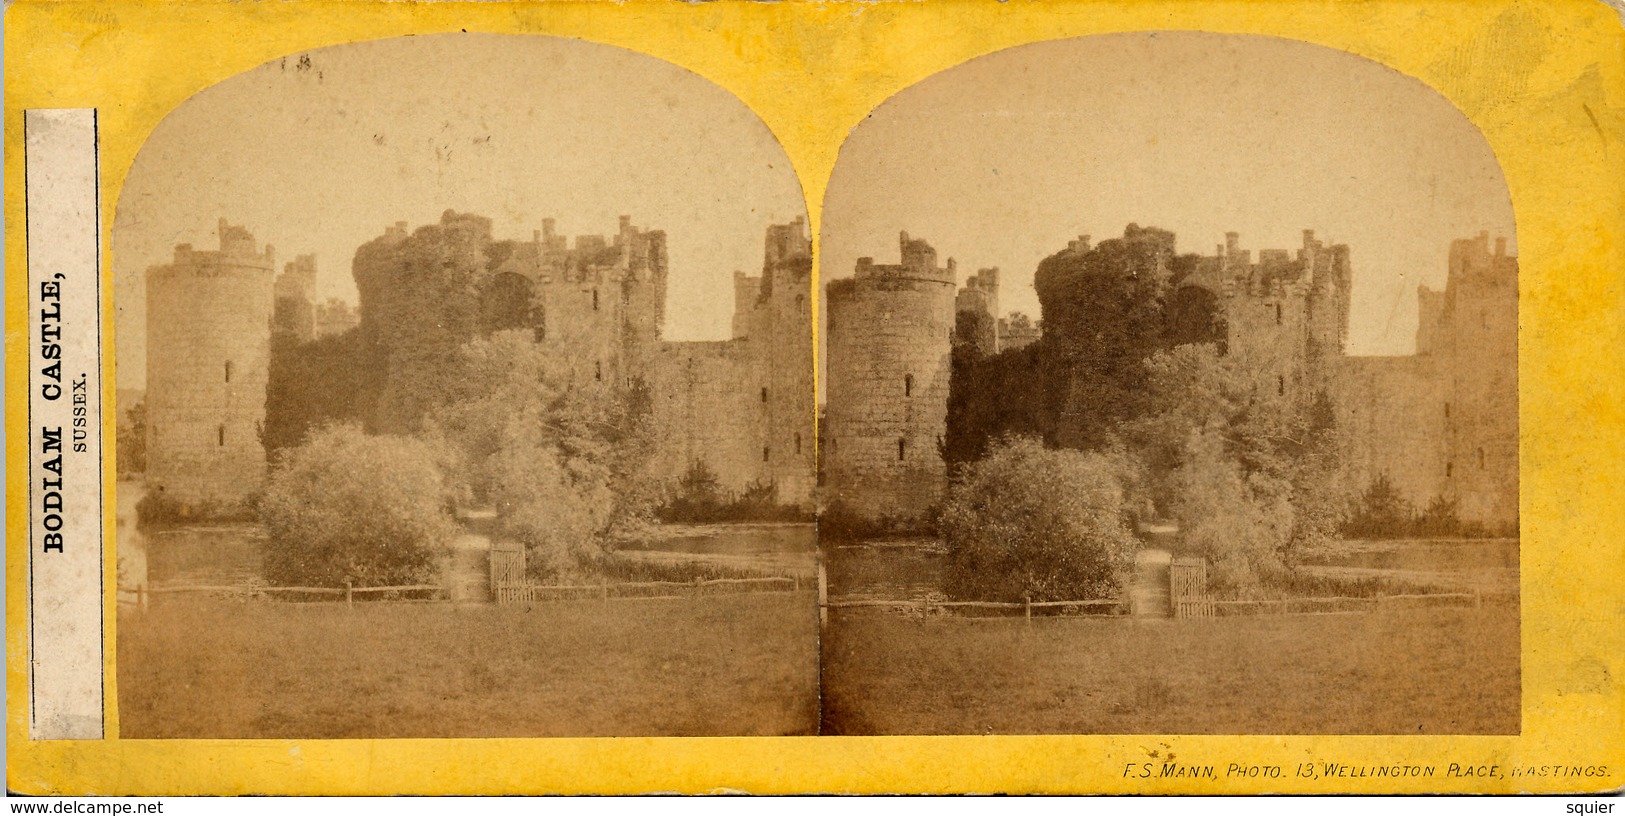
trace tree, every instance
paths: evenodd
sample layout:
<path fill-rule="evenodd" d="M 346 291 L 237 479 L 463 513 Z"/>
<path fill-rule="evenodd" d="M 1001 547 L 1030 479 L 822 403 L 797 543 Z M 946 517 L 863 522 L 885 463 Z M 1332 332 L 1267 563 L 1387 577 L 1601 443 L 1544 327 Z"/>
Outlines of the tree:
<path fill-rule="evenodd" d="M 355 424 L 325 427 L 311 434 L 306 444 L 290 450 L 272 475 L 259 510 L 270 540 L 265 562 L 266 578 L 274 585 L 343 586 L 347 581 L 363 587 L 422 583 L 433 578 L 438 556 L 457 531 L 448 511 L 449 495 L 435 451 L 425 442 L 410 437 L 368 436 Z"/>
<path fill-rule="evenodd" d="M 938 521 L 949 550 L 948 591 L 955 596 L 1007 601 L 1032 600 L 1074 600 L 1111 597 L 1119 591 L 1138 545 L 1129 528 L 1118 463 L 1108 456 L 1047 448 L 1034 438 L 1007 438 L 996 443 L 986 458 L 966 466 L 950 490 Z"/>
<path fill-rule="evenodd" d="M 382 370 L 369 362 L 360 331 L 353 328 L 343 333 L 318 338 L 302 343 L 284 331 L 272 334 L 266 393 L 266 408 L 262 440 L 272 461 L 276 461 L 283 451 L 300 445 L 311 430 L 329 424 L 366 420 L 382 384 Z"/>
<path fill-rule="evenodd" d="M 145 472 L 147 460 L 146 441 L 147 408 L 144 397 L 128 409 L 117 424 L 116 435 L 116 469 L 120 478 Z"/>
<path fill-rule="evenodd" d="M 1183 345 L 1153 355 L 1145 361 L 1145 413 L 1121 426 L 1126 447 L 1145 466 L 1148 500 L 1179 523 L 1183 545 L 1211 561 L 1215 586 L 1240 593 L 1251 592 L 1272 573 L 1291 564 L 1296 554 L 1329 536 L 1341 520 L 1336 429 L 1330 402 L 1322 394 L 1305 406 L 1256 386 L 1256 378 L 1234 357 L 1220 355 L 1214 344 Z"/>
<path fill-rule="evenodd" d="M 1410 531 L 1414 509 L 1393 484 L 1386 471 L 1375 476 L 1365 491 L 1351 509 L 1345 531 L 1349 536 L 1369 538 L 1390 538 L 1404 536 Z"/>
<path fill-rule="evenodd" d="M 1044 320 L 1043 361 L 1046 384 L 1047 439 L 1070 449 L 1097 450 L 1106 445 L 1112 427 L 1137 413 L 1141 402 L 1142 361 L 1165 346 L 1164 302 L 1174 278 L 1176 260 L 1172 232 L 1130 224 L 1122 238 L 1104 240 L 1088 252 L 1063 251 L 1042 260 L 1035 274 L 1035 287 L 1040 299 Z"/>
<path fill-rule="evenodd" d="M 599 380 L 564 348 L 540 346 L 527 331 L 508 331 L 468 342 L 459 352 L 459 391 L 432 407 L 424 425 L 430 438 L 443 441 L 458 488 L 468 500 L 497 509 L 501 533 L 526 545 L 528 569 L 539 578 L 560 577 L 587 570 L 611 541 L 647 523 L 660 497 L 658 486 L 647 473 L 647 452 L 651 447 L 647 396 L 640 386 L 622 387 Z"/>
<path fill-rule="evenodd" d="M 1447 498 L 1443 496 L 1435 496 L 1424 510 L 1414 520 L 1414 531 L 1418 536 L 1441 537 L 1456 537 L 1461 536 L 1465 528 L 1458 511 L 1459 504 L 1455 498 Z"/>

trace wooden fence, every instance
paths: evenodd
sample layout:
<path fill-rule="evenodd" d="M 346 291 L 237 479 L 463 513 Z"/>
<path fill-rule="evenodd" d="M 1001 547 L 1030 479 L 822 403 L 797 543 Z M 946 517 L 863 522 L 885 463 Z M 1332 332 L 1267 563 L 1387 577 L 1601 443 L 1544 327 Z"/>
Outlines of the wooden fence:
<path fill-rule="evenodd" d="M 1380 595 L 1368 597 L 1336 596 L 1254 600 L 1217 600 L 1205 594 L 1175 601 L 1175 618 L 1207 618 L 1252 615 L 1330 614 L 1364 613 L 1395 604 L 1426 604 L 1438 607 L 1480 608 L 1488 601 L 1498 600 L 1499 596 L 1487 596 L 1480 592 L 1445 592 L 1433 593 Z M 857 599 L 830 598 L 821 603 L 821 610 L 873 608 L 922 613 L 952 609 L 1023 610 L 1023 618 L 1031 619 L 1034 610 L 1053 609 L 1105 609 L 1107 611 L 1065 615 L 1068 617 L 1130 617 L 1130 602 L 1114 599 L 1034 602 L 1011 602 Z M 1340 605 L 1353 608 L 1327 611 L 1323 606 Z M 1309 607 L 1294 611 L 1293 606 Z"/>
<path fill-rule="evenodd" d="M 1106 612 L 1083 613 L 1088 616 L 1102 617 L 1119 615 L 1125 607 L 1124 602 L 1114 599 L 1103 599 L 1068 601 L 1034 601 L 1010 602 L 969 601 L 941 601 L 929 600 L 907 601 L 859 599 L 849 600 L 836 598 L 824 601 L 822 606 L 827 609 L 880 608 L 908 611 L 930 612 L 937 609 L 996 610 L 1022 610 L 1024 618 L 1031 618 L 1034 610 L 1065 608 L 1091 609 L 1108 608 Z"/>
<path fill-rule="evenodd" d="M 503 604 L 592 599 L 607 601 L 614 599 L 641 600 L 685 598 L 722 593 L 717 590 L 733 587 L 733 592 L 799 592 L 802 588 L 802 580 L 794 575 L 750 578 L 723 578 L 685 582 L 665 581 L 606 583 L 591 585 L 554 585 L 523 582 L 509 582 L 493 585 L 493 595 L 497 603 Z"/>
<path fill-rule="evenodd" d="M 414 585 L 359 587 L 348 584 L 343 588 L 300 586 L 279 587 L 223 585 L 189 585 L 153 587 L 141 586 L 130 588 L 119 587 L 117 591 L 119 603 L 133 603 L 137 608 L 144 609 L 155 595 L 196 593 L 241 596 L 267 595 L 324 596 L 342 597 L 346 603 L 354 603 L 356 596 L 385 593 L 428 593 L 443 594 L 445 588 L 439 585 L 420 584 Z"/>
<path fill-rule="evenodd" d="M 723 587 L 736 587 L 748 592 L 796 592 L 802 590 L 803 580 L 792 575 L 753 578 L 724 578 L 683 582 L 668 581 L 612 583 L 592 585 L 554 585 L 506 582 L 493 587 L 494 600 L 501 604 L 590 599 L 669 599 L 714 594 Z M 272 587 L 216 585 L 185 585 L 156 587 L 118 588 L 118 600 L 144 610 L 154 596 L 169 594 L 214 594 L 248 597 L 262 595 L 319 596 L 352 603 L 360 596 L 384 593 L 432 593 L 434 600 L 446 600 L 447 588 L 439 585 L 412 585 L 369 587 Z"/>
<path fill-rule="evenodd" d="M 1380 594 L 1372 596 L 1326 596 L 1274 599 L 1246 600 L 1218 600 L 1210 602 L 1221 615 L 1228 616 L 1255 614 L 1285 614 L 1314 615 L 1363 613 L 1397 605 L 1482 608 L 1488 598 L 1492 603 L 1501 600 L 1503 596 L 1475 592 L 1412 593 L 1406 594 Z M 1263 610 L 1278 610 L 1270 613 Z M 1344 607 L 1339 609 L 1326 607 Z"/>

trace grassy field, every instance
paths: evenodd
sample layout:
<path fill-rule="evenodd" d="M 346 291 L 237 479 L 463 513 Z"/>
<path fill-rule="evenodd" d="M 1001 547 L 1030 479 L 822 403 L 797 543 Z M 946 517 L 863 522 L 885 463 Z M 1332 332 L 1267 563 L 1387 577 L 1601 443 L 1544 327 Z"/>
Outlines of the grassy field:
<path fill-rule="evenodd" d="M 1497 605 L 1480 609 L 1395 610 L 1353 615 L 1235 617 L 1203 621 L 1037 618 L 1028 625 L 1018 620 L 913 619 L 867 610 L 834 612 L 824 638 L 824 734 L 1085 733 L 1262 734 L 1517 734 L 1520 726 L 1519 630 L 1516 605 Z"/>
<path fill-rule="evenodd" d="M 541 603 L 525 606 L 376 603 L 353 605 L 161 598 L 145 614 L 121 614 L 117 638 L 120 736 L 126 738 L 261 738 L 786 735 L 814 733 L 818 724 L 817 607 L 807 592 L 669 600 L 598 601 Z"/>

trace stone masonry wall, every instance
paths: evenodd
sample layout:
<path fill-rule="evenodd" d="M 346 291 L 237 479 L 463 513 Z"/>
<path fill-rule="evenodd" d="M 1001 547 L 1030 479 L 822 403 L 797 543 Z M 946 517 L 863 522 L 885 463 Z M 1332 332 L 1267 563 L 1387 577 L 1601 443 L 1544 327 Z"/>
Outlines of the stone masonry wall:
<path fill-rule="evenodd" d="M 867 516 L 919 516 L 940 500 L 946 487 L 946 466 L 939 450 L 945 435 L 952 335 L 955 325 L 955 270 L 951 260 L 941 269 L 929 244 L 900 236 L 902 264 L 882 266 L 860 258 L 854 278 L 832 282 L 828 289 L 829 326 L 828 401 L 825 472 L 829 498 Z"/>
<path fill-rule="evenodd" d="M 650 466 L 654 475 L 669 484 L 678 481 L 693 462 L 702 462 L 715 475 L 724 491 L 738 495 L 749 483 L 770 479 L 771 450 L 763 451 L 767 416 L 759 393 L 751 386 L 761 380 L 754 362 L 756 351 L 749 340 L 667 343 L 660 349 L 651 384 L 657 441 Z"/>
<path fill-rule="evenodd" d="M 172 263 L 147 270 L 148 409 L 148 484 L 151 492 L 185 512 L 233 512 L 264 483 L 266 456 L 259 437 L 264 418 L 273 296 L 274 250 L 268 245 L 260 252 L 247 230 L 219 221 L 220 250 L 202 252 L 184 244 L 177 247 Z"/>

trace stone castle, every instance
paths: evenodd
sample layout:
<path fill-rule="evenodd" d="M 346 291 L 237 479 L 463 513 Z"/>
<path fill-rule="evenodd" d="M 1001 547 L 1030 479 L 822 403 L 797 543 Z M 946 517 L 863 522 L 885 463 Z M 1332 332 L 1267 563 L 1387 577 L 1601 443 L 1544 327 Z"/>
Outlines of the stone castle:
<path fill-rule="evenodd" d="M 431 392 L 461 343 L 499 331 L 520 330 L 560 352 L 576 378 L 646 387 L 658 441 L 651 463 L 655 476 L 672 483 L 701 462 L 727 490 L 737 493 L 752 485 L 773 484 L 781 503 L 811 507 L 814 476 L 814 410 L 810 291 L 811 246 L 803 219 L 767 229 L 761 275 L 736 274 L 732 339 L 714 342 L 662 341 L 667 282 L 665 233 L 637 228 L 623 215 L 617 234 L 578 236 L 573 242 L 555 233 L 551 218 L 528 241 L 496 240 L 490 219 L 447 211 L 438 222 L 410 231 L 400 222 L 357 250 L 352 269 L 361 298 L 358 311 L 336 301 L 314 303 L 315 258 L 301 255 L 273 277 L 273 250 L 257 251 L 251 234 L 222 220 L 218 253 L 178 247 L 173 264 L 148 270 L 149 484 L 179 506 L 220 509 L 238 505 L 264 482 L 267 454 L 257 432 L 265 420 L 267 365 L 273 331 L 298 341 L 356 332 L 383 389 L 362 418 L 375 432 L 404 433 L 417 430 Z"/>
<path fill-rule="evenodd" d="M 259 436 L 264 423 L 276 254 L 269 244 L 260 251 L 250 233 L 221 219 L 218 225 L 219 250 L 195 250 L 189 243 L 176 246 L 172 263 L 147 270 L 147 480 L 150 493 L 181 506 L 231 507 L 264 484 L 266 456 Z"/>
<path fill-rule="evenodd" d="M 1217 340 L 1226 353 L 1244 360 L 1258 387 L 1301 403 L 1327 395 L 1342 429 L 1345 488 L 1355 495 L 1383 475 L 1419 509 L 1435 498 L 1454 499 L 1461 519 L 1493 527 L 1514 527 L 1517 519 L 1517 257 L 1506 254 L 1504 239 L 1490 247 L 1488 234 L 1452 243 L 1447 287 L 1439 293 L 1422 286 L 1416 354 L 1398 357 L 1362 357 L 1346 354 L 1352 272 L 1348 246 L 1323 244 L 1307 229 L 1298 250 L 1240 250 L 1238 234 L 1229 232 L 1212 256 L 1196 256 L 1168 294 L 1167 307 L 1175 323 L 1195 315 L 1203 325 L 1190 326 L 1189 343 Z M 900 264 L 881 266 L 860 258 L 855 276 L 828 284 L 828 366 L 825 474 L 828 499 L 871 517 L 920 515 L 941 499 L 947 484 L 947 468 L 939 451 L 946 429 L 949 366 L 958 313 L 972 312 L 998 328 L 992 351 L 1017 349 L 1036 340 L 1040 330 L 1022 315 L 998 321 L 998 269 L 980 270 L 959 289 L 953 260 L 939 266 L 931 245 L 903 233 Z M 1124 237 L 1159 242 L 1156 262 L 1164 274 L 1175 258 L 1172 233 L 1129 226 Z M 1082 256 L 1097 250 L 1082 235 L 1061 253 Z"/>

